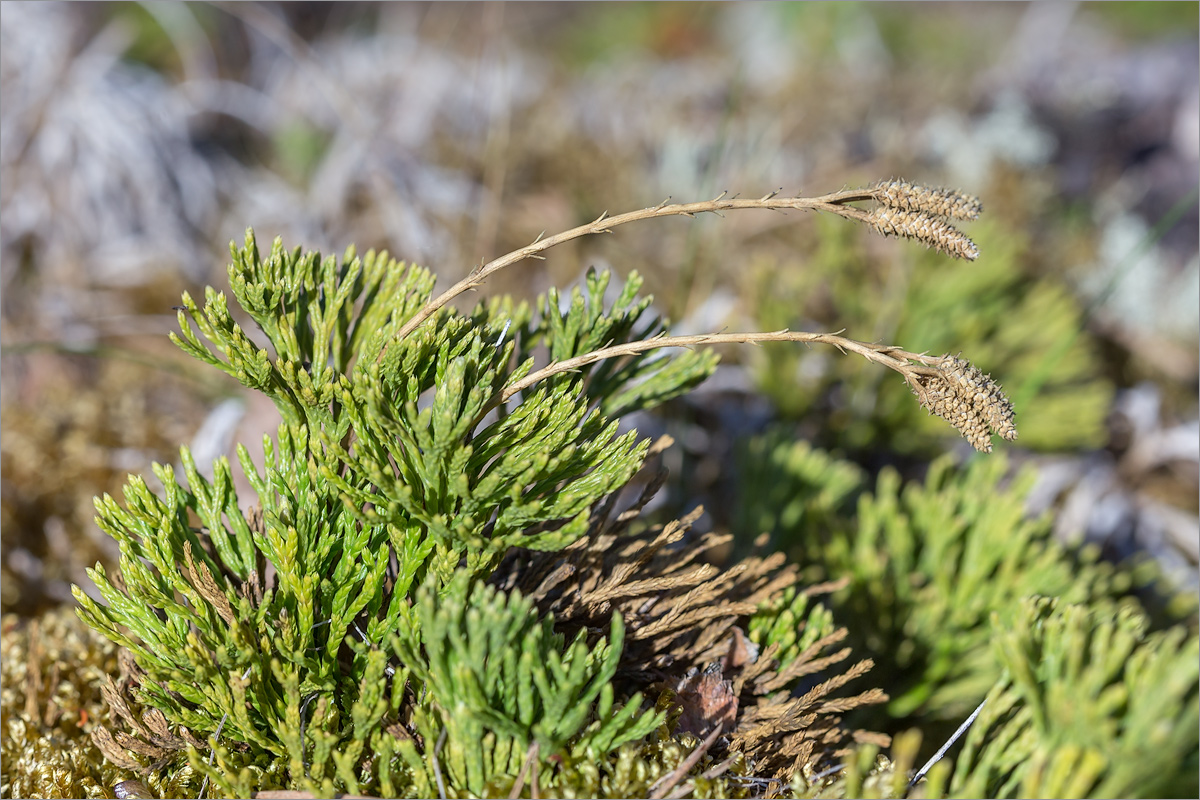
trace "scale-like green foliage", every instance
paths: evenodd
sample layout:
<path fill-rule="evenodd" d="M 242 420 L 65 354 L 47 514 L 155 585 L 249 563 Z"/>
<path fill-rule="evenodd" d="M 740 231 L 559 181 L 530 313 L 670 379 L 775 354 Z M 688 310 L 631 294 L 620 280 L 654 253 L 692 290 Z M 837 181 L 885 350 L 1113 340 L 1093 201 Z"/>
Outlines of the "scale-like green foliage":
<path fill-rule="evenodd" d="M 284 419 L 276 440 L 266 439 L 263 471 L 239 448 L 240 464 L 256 497 L 238 498 L 229 462 L 219 458 L 207 479 L 185 447 L 182 483 L 170 466 L 155 466 L 162 493 L 131 476 L 122 505 L 108 495 L 97 501 L 98 522 L 120 544 L 120 575 L 110 577 L 100 565 L 90 572 L 105 602 L 99 604 L 77 589 L 81 618 L 135 655 L 137 696 L 184 736 L 155 731 L 139 753 L 187 748 L 192 767 L 226 795 L 284 785 L 324 794 L 373 788 L 431 791 L 437 725 L 456 731 L 443 755 L 457 790 L 474 792 L 519 770 L 530 742 L 538 742 L 543 759 L 604 754 L 647 736 L 662 720 L 635 695 L 619 706 L 612 683 L 624 638 L 618 615 L 609 642 L 563 644 L 525 599 L 468 589 L 512 547 L 559 550 L 585 533 L 594 504 L 628 483 L 647 451 L 634 431 L 620 436 L 606 412 L 645 408 L 685 391 L 711 373 L 715 360 L 706 354 L 649 360 L 645 355 L 557 377 L 505 401 L 504 388 L 531 370 L 533 349 L 544 345 L 556 359 L 663 330 L 632 277 L 611 307 L 603 303 L 608 274 L 592 274 L 564 312 L 553 294 L 544 299 L 539 319 L 507 300 L 480 306 L 469 317 L 441 310 L 400 341 L 394 334 L 429 301 L 433 276 L 374 253 L 337 259 L 285 250 L 278 240 L 264 260 L 250 232 L 243 248 L 234 248 L 229 273 L 234 297 L 269 340 L 262 348 L 235 321 L 224 296 L 209 289 L 203 309 L 184 296 L 181 348 L 273 398 Z M 418 694 L 405 711 L 418 735 L 434 734 L 421 746 L 395 726 L 411 673 Z M 203 742 L 213 749 L 208 760 L 195 748 Z"/>
<path fill-rule="evenodd" d="M 322 259 L 318 252 L 285 251 L 281 240 L 276 239 L 266 260 L 261 258 L 253 232 L 248 230 L 243 248 L 231 243 L 230 284 L 236 301 L 266 335 L 274 353 L 255 344 L 233 317 L 224 294 L 207 288 L 203 311 L 186 292 L 178 315 L 182 335 L 171 339 L 187 353 L 226 372 L 248 387 L 270 395 L 287 424 L 305 423 L 314 428 L 332 424 L 341 377 L 356 378 L 355 366 L 373 363 L 398 329 L 428 301 L 435 276 L 421 268 L 396 262 L 385 253 L 368 252 L 361 260 L 350 247 L 340 262 L 332 256 Z M 193 323 L 216 350 L 205 344 L 193 328 Z"/>
<path fill-rule="evenodd" d="M 838 459 L 781 429 L 776 429 L 741 443 L 738 454 L 738 471 L 744 499 L 735 509 L 734 526 L 748 539 L 766 532 L 775 548 L 786 551 L 803 567 L 812 561 L 805 552 L 809 542 L 853 514 L 855 504 L 867 481 L 864 471 L 853 463 Z"/>
<path fill-rule="evenodd" d="M 915 714 L 934 719 L 961 720 L 985 694 L 1000 673 L 986 649 L 989 616 L 1035 594 L 1060 597 L 1066 602 L 1087 602 L 1129 590 L 1133 575 L 1099 563 L 1091 550 L 1070 550 L 1053 539 L 1050 519 L 1028 519 L 1023 500 L 1035 476 L 1029 469 L 1007 481 L 1008 461 L 1004 457 L 977 458 L 964 470 L 956 470 L 947 456 L 933 463 L 923 485 L 902 486 L 899 474 L 889 468 L 881 472 L 875 492 L 860 494 L 861 471 L 803 443 L 783 443 L 768 439 L 766 444 L 751 444 L 750 453 L 767 447 L 760 457 L 745 460 L 744 479 L 754 532 L 771 531 L 779 545 L 826 579 L 849 579 L 849 585 L 834 595 L 833 605 L 863 651 L 889 663 L 892 717 L 903 718 Z M 837 513 L 856 494 L 858 498 L 857 514 Z M 798 498 L 791 502 L 761 501 L 764 493 Z"/>
<path fill-rule="evenodd" d="M 615 705 L 612 682 L 623 647 L 624 628 L 619 615 L 613 615 L 611 637 L 589 647 L 582 631 L 569 646 L 554 630 L 552 617 L 540 617 L 532 603 L 515 592 L 507 595 L 480 583 L 468 592 L 464 572 L 441 594 L 430 584 L 417 593 L 412 612 L 412 624 L 392 639 L 396 655 L 412 670 L 415 691 L 427 693 L 426 710 L 415 718 L 417 730 L 430 743 L 446 733 L 440 758 L 450 782 L 478 795 L 499 775 L 515 775 L 528 757 L 529 746 L 536 743 L 544 764 L 566 750 L 575 758 L 598 759 L 627 742 L 640 740 L 663 723 L 664 714 L 641 710 L 641 694 L 635 694 L 622 706 Z M 432 769 L 427 757 L 423 768 Z"/>
<path fill-rule="evenodd" d="M 1151 633 L 1147 621 L 1134 607 L 1103 603 L 1083 606 L 1051 598 L 1030 598 L 992 619 L 989 655 L 1004 667 L 1004 675 L 988 695 L 986 706 L 966 739 L 948 790 L 957 797 L 1192 797 L 1200 793 L 1200 734 L 1200 640 L 1182 626 Z"/>
<path fill-rule="evenodd" d="M 647 340 L 666 332 L 666 321 L 647 313 L 651 298 L 637 298 L 644 281 L 636 272 L 632 273 L 609 310 L 603 305 L 610 275 L 589 270 L 586 279 L 586 294 L 578 288 L 572 290 L 567 304 L 554 288 L 538 300 L 541 317 L 519 335 L 521 361 L 531 356 L 533 347 L 541 345 L 549 349 L 552 360 L 563 360 L 618 343 Z M 717 356 L 710 351 L 689 351 L 668 357 L 661 353 L 649 359 L 606 360 L 586 368 L 588 393 L 607 417 L 614 418 L 638 409 L 651 408 L 682 393 L 710 375 L 717 363 Z M 569 379 L 566 375 L 549 378 L 551 386 Z"/>
<path fill-rule="evenodd" d="M 311 792 L 462 796 L 551 791 L 563 796 L 742 792 L 734 777 L 751 768 L 733 756 L 711 774 L 697 762 L 671 776 L 686 754 L 668 721 L 682 719 L 672 691 L 654 709 L 614 678 L 624 668 L 626 619 L 640 668 L 620 674 L 705 675 L 689 688 L 690 724 L 707 726 L 706 710 L 740 726 L 719 747 L 759 747 L 774 776 L 786 778 L 831 758 L 847 737 L 840 714 L 884 699 L 877 687 L 850 698 L 826 696 L 871 667 L 866 658 L 841 674 L 817 676 L 850 653 L 817 654 L 845 636 L 885 666 L 893 716 L 932 725 L 957 722 L 993 687 L 988 716 L 953 777 L 953 791 L 1107 794 L 1193 788 L 1165 765 L 1195 756 L 1196 637 L 1180 629 L 1150 635 L 1133 611 L 1110 611 L 1133 577 L 1053 541 L 1048 521 L 1026 519 L 1022 501 L 1033 475 L 1007 481 L 1005 459 L 976 460 L 963 471 L 935 461 L 924 485 L 902 487 L 898 473 L 885 469 L 872 495 L 861 470 L 801 443 L 776 437 L 749 445 L 742 465 L 748 496 L 737 523 L 752 538 L 765 530 L 823 584 L 802 590 L 780 555 L 721 570 L 689 562 L 717 540 L 675 552 L 672 525 L 652 545 L 626 530 L 653 492 L 613 519 L 615 497 L 641 466 L 648 447 L 614 418 L 687 392 L 716 366 L 712 354 L 630 355 L 557 372 L 513 394 L 540 357 L 560 361 L 664 333 L 635 274 L 607 303 L 608 273 L 591 273 L 566 302 L 553 290 L 532 306 L 495 298 L 464 314 L 431 303 L 432 274 L 373 253 L 336 260 L 274 246 L 264 260 L 250 232 L 228 270 L 234 298 L 267 338 L 263 347 L 236 322 L 224 296 L 208 289 L 203 309 L 185 295 L 178 345 L 273 399 L 285 420 L 259 469 L 241 447 L 238 460 L 255 497 L 238 496 L 230 463 L 220 458 L 207 475 L 184 448 L 181 481 L 170 466 L 155 466 L 161 492 L 132 476 L 120 504 L 109 495 L 97 501 L 99 524 L 120 546 L 119 576 L 90 570 L 104 603 L 76 590 L 82 620 L 132 653 L 136 663 L 104 695 L 133 733 L 97 731 L 95 745 L 123 769 L 182 763 L 220 794 L 237 797 L 276 787 Z M 912 319 L 892 308 L 905 343 L 947 350 L 975 341 L 995 359 L 1060 400 L 1058 411 L 1031 425 L 1037 444 L 1063 443 L 1065 405 L 1104 395 L 1088 356 L 1065 331 L 1078 319 L 1051 291 L 1020 293 L 1011 268 L 959 279 L 963 285 L 904 276 Z M 850 396 L 880 398 L 878 421 L 901 449 L 917 449 L 917 403 L 889 399 L 908 389 L 863 383 Z M 885 772 L 864 749 L 837 785 L 850 792 Z M 546 609 L 557 602 L 576 625 L 565 638 Z M 487 583 L 502 562 L 527 574 L 507 576 L 504 592 Z M 779 697 L 800 678 L 815 681 L 800 698 Z M 1043 374 L 1045 351 L 1074 365 Z M 970 313 L 958 314 L 964 292 L 979 296 Z M 950 772 L 943 766 L 928 788 L 941 792 Z M 1059 605 L 1027 603 L 1033 594 L 1056 598 Z M 916 754 L 915 738 L 902 748 L 904 765 Z M 811 598 L 834 591 L 831 611 Z M 802 795 L 830 788 L 817 776 Z"/>
<path fill-rule="evenodd" d="M 377 382 L 360 392 L 345 392 L 341 401 L 357 434 L 353 453 L 328 436 L 324 442 L 327 453 L 349 469 L 343 476 L 337 464 L 323 467 L 323 477 L 338 487 L 355 507 L 372 506 L 365 519 L 385 519 L 401 527 L 421 526 L 436 542 L 459 553 L 465 548 L 495 558 L 515 544 L 536 549 L 560 549 L 583 533 L 590 504 L 626 483 L 640 465 L 646 447 L 631 433 L 616 437 L 616 425 L 578 401 L 578 387 L 540 388 L 511 412 L 490 422 L 483 419 L 490 401 L 498 394 L 507 375 L 495 364 L 487 364 L 488 347 L 475 336 L 468 351 L 456 354 L 446 348 L 431 359 L 441 372 L 431 404 L 421 409 L 413 399 L 397 403 Z"/>
<path fill-rule="evenodd" d="M 809 594 L 799 592 L 790 587 L 777 601 L 766 604 L 749 619 L 748 632 L 750 640 L 763 649 L 778 645 L 779 649 L 776 655 L 781 668 L 785 668 L 817 642 L 833 633 L 837 628 L 831 610 L 821 603 L 813 602 Z"/>
<path fill-rule="evenodd" d="M 203 737 L 218 731 L 259 751 L 300 759 L 304 748 L 294 736 L 301 705 L 320 696 L 350 705 L 361 692 L 360 680 L 339 668 L 339 653 L 346 633 L 364 610 L 378 611 L 390 596 L 394 611 L 420 561 L 401 553 L 400 569 L 389 577 L 388 525 L 362 526 L 337 496 L 309 472 L 306 428 L 281 426 L 276 444 L 265 439 L 266 469 L 259 473 L 243 448 L 239 451 L 242 467 L 258 498 L 254 506 L 241 506 L 227 460 L 217 460 L 211 482 L 200 474 L 186 448 L 181 452 L 188 488 L 179 485 L 171 466 L 154 469 L 166 492 L 155 495 L 140 478 L 132 478 L 125 492 L 125 508 L 108 495 L 97 502 L 99 525 L 121 545 L 120 578 L 110 579 L 99 565 L 89 573 L 107 604 L 99 604 L 77 589 L 81 615 L 88 623 L 132 651 L 142 672 L 141 697 L 172 721 Z M 386 635 L 399 620 L 394 615 L 370 622 L 372 635 Z"/>
<path fill-rule="evenodd" d="M 1072 548 L 1054 540 L 1049 519 L 1028 519 L 1023 502 L 1035 476 L 1028 468 L 1012 476 L 1004 457 L 977 458 L 964 468 L 954 468 L 947 457 L 934 462 L 923 484 L 902 485 L 897 472 L 885 468 L 873 493 L 864 489 L 861 469 L 808 446 L 767 435 L 747 445 L 742 478 L 749 511 L 741 516 L 752 532 L 766 531 L 819 575 L 850 581 L 831 598 L 836 620 L 848 627 L 859 651 L 879 659 L 894 695 L 886 710 L 898 726 L 920 725 L 931 749 L 988 697 L 953 770 L 939 764 L 919 790 L 924 796 L 1056 797 L 1191 796 L 1197 793 L 1198 645 L 1195 633 L 1181 624 L 1155 631 L 1129 592 L 1151 575 L 1143 566 L 1115 568 L 1100 562 L 1089 548 Z M 798 789 L 801 796 L 895 796 L 904 786 L 917 744 L 903 747 L 901 771 L 885 760 L 871 766 L 876 749 L 863 749 L 844 775 Z M 857 497 L 857 514 L 847 507 Z"/>

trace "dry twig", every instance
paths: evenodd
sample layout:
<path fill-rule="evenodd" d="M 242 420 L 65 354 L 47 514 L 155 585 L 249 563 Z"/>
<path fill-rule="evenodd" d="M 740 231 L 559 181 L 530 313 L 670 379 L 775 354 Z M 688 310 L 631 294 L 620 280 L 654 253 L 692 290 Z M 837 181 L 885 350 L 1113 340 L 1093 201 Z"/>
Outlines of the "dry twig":
<path fill-rule="evenodd" d="M 771 332 L 701 334 L 689 336 L 660 336 L 645 340 L 614 345 L 548 365 L 507 386 L 500 394 L 497 404 L 505 402 L 518 393 L 554 375 L 575 370 L 608 358 L 627 357 L 658 348 L 721 344 L 728 343 L 795 342 L 829 344 L 844 352 L 853 352 L 873 362 L 889 368 L 903 376 L 923 407 L 951 423 L 979 451 L 990 452 L 993 433 L 1011 442 L 1017 438 L 1014 409 L 998 384 L 967 361 L 949 355 L 937 356 L 908 352 L 898 347 L 858 341 L 832 333 L 793 332 L 786 330 Z"/>
<path fill-rule="evenodd" d="M 652 789 L 650 796 L 651 800 L 661 800 L 669 795 L 671 791 L 695 765 L 711 747 L 723 730 L 723 724 L 718 724 L 702 743 L 695 748 L 672 772 L 662 778 Z"/>

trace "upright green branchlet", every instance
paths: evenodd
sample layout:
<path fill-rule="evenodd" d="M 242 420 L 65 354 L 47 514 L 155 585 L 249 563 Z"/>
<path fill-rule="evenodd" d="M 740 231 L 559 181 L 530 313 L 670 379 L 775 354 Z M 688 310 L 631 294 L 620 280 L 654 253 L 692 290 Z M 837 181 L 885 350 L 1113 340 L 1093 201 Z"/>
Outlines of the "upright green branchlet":
<path fill-rule="evenodd" d="M 993 618 L 990 632 L 992 656 L 1003 669 L 1003 676 L 989 693 L 985 709 L 963 744 L 949 789 L 952 796 L 1083 797 L 1189 797 L 1196 793 L 1200 647 L 1195 634 L 1182 625 L 1163 631 L 1151 631 L 1146 618 L 1131 605 L 1108 602 L 1073 604 L 1062 598 L 1031 596 Z"/>
<path fill-rule="evenodd" d="M 465 571 L 442 597 L 433 584 L 419 588 L 412 607 L 414 623 L 393 639 L 392 648 L 403 664 L 411 665 L 417 689 L 437 699 L 436 706 L 417 719 L 420 735 L 433 740 L 446 730 L 447 753 L 466 754 L 465 758 L 445 759 L 445 768 L 452 781 L 478 795 L 486 793 L 488 783 L 500 775 L 515 775 L 533 746 L 549 755 L 568 751 L 578 758 L 590 752 L 602 753 L 647 736 L 663 722 L 664 715 L 652 709 L 643 711 L 640 693 L 615 707 L 612 681 L 621 658 L 625 632 L 620 614 L 612 615 L 609 640 L 601 638 L 590 648 L 583 630 L 569 643 L 556 631 L 553 615 L 539 616 L 532 603 L 517 592 L 505 594 L 481 583 L 470 589 Z M 421 769 L 421 760 L 408 756 L 412 768 Z"/>
<path fill-rule="evenodd" d="M 851 645 L 877 654 L 890 691 L 886 717 L 924 735 L 926 754 L 980 709 L 966 736 L 911 794 L 928 797 L 1189 797 L 1197 795 L 1198 649 L 1194 595 L 1179 597 L 1182 624 L 1162 625 L 1161 616 L 1145 614 L 1130 594 L 1144 592 L 1154 575 L 1150 564 L 1117 566 L 1103 560 L 1094 546 L 1072 547 L 1056 536 L 1053 516 L 1029 517 L 1026 499 L 1039 477 L 1033 463 L 1015 471 L 1005 454 L 957 466 L 948 454 L 931 463 L 923 483 L 904 481 L 896 470 L 885 467 L 872 488 L 860 468 L 778 433 L 757 440 L 739 472 L 743 501 L 757 512 L 734 529 L 741 534 L 771 529 L 781 550 L 800 555 L 815 577 L 850 580 L 837 599 L 836 612 L 851 623 Z M 912 772 L 903 771 L 902 733 L 889 754 L 902 774 L 898 790 L 885 796 L 902 796 Z M 851 781 L 843 795 L 832 787 L 820 796 L 864 797 Z M 837 515 L 819 513 L 828 503 L 843 506 Z"/>

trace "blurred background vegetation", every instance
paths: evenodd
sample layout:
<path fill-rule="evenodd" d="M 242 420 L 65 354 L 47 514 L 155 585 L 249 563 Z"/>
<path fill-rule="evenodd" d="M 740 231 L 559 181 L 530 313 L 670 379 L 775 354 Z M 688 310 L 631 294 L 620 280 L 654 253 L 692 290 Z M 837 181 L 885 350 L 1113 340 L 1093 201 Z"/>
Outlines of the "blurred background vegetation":
<path fill-rule="evenodd" d="M 641 274 L 677 333 L 757 329 L 836 330 L 918 351 L 961 353 L 1003 383 L 1015 403 L 1021 436 L 1004 463 L 1022 466 L 1023 513 L 1062 542 L 1092 541 L 1111 560 L 1148 553 L 1185 592 L 1200 586 L 1200 427 L 1199 78 L 1197 3 L 842 3 L 726 4 L 5 3 L 0 18 L 0 328 L 2 340 L 2 610 L 30 617 L 67 602 L 85 567 L 116 554 L 92 523 L 91 498 L 190 443 L 200 463 L 276 428 L 273 406 L 205 373 L 166 342 L 180 292 L 224 287 L 228 242 L 253 225 L 259 237 L 339 254 L 351 242 L 429 266 L 446 286 L 480 262 L 601 214 L 719 194 L 820 193 L 896 175 L 981 196 L 986 215 L 967 228 L 983 255 L 967 266 L 835 220 L 760 212 L 629 226 L 608 237 L 580 240 L 496 277 L 486 291 L 531 299 L 548 287 L 576 284 L 590 265 Z M 752 536 L 771 525 L 782 548 L 799 523 L 785 520 L 788 497 L 772 497 L 764 441 L 809 443 L 841 460 L 800 453 L 779 469 L 822 473 L 804 531 L 851 509 L 862 485 L 924 479 L 935 456 L 974 457 L 951 428 L 926 416 L 894 374 L 836 353 L 782 346 L 725 350 L 718 374 L 695 394 L 626 423 L 679 442 L 665 457 L 674 477 L 659 507 L 664 515 L 705 503 L 701 526 Z M 1003 475 L 976 481 L 992 492 Z"/>

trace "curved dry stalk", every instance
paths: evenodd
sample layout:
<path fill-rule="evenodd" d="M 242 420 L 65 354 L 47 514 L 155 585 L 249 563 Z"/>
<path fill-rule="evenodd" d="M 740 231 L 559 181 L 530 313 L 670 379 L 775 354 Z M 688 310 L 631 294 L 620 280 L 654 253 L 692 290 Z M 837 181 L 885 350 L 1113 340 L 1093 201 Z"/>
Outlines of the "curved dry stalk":
<path fill-rule="evenodd" d="M 780 210 L 791 209 L 823 211 L 872 225 L 870 213 L 843 203 L 874 199 L 877 193 L 873 188 L 841 191 L 811 198 L 797 197 L 779 197 L 774 192 L 757 199 L 728 198 L 723 194 L 711 200 L 684 204 L 671 204 L 667 202 L 615 216 L 602 215 L 594 221 L 545 238 L 540 237 L 531 244 L 508 253 L 474 269 L 464 278 L 428 303 L 398 330 L 393 339 L 401 340 L 460 294 L 480 286 L 491 274 L 526 259 L 539 257 L 541 253 L 559 244 L 584 236 L 611 232 L 615 227 L 632 222 L 674 216 L 685 216 L 741 209 L 763 209 Z"/>
<path fill-rule="evenodd" d="M 772 332 L 718 333 L 681 336 L 660 335 L 646 340 L 630 342 L 603 348 L 569 359 L 552 363 L 505 387 L 500 394 L 501 402 L 553 375 L 571 371 L 607 359 L 634 355 L 660 348 L 736 343 L 787 342 L 818 343 L 831 345 L 843 351 L 853 352 L 898 372 L 912 385 L 922 376 L 931 377 L 939 373 L 934 367 L 942 358 L 908 352 L 898 347 L 862 342 L 843 337 L 836 333 L 795 332 L 784 329 Z M 910 361 L 915 361 L 924 366 L 913 365 Z"/>
<path fill-rule="evenodd" d="M 1018 437 L 1013 406 L 998 384 L 967 361 L 948 354 L 940 356 L 909 352 L 899 347 L 858 341 L 833 333 L 794 332 L 785 329 L 776 332 L 719 333 L 682 336 L 659 335 L 650 339 L 613 345 L 548 365 L 506 386 L 487 410 L 510 399 L 516 394 L 554 375 L 572 371 L 606 359 L 633 356 L 653 349 L 730 343 L 793 342 L 829 344 L 844 352 L 852 352 L 901 374 L 922 406 L 951 423 L 974 448 L 983 452 L 992 452 L 991 436 L 998 435 L 1010 442 Z"/>

